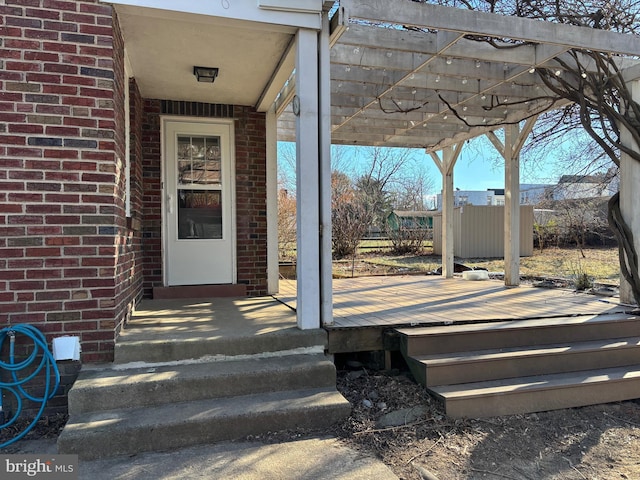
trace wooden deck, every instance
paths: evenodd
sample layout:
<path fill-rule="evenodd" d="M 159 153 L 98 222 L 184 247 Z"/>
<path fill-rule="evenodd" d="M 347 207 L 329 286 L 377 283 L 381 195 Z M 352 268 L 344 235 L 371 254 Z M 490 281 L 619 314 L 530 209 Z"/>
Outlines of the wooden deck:
<path fill-rule="evenodd" d="M 378 276 L 333 280 L 333 306 L 334 325 L 328 327 L 330 338 L 330 352 L 335 353 L 383 349 L 383 332 L 393 327 L 408 326 L 420 326 L 526 319 L 539 319 L 565 316 L 622 313 L 633 309 L 629 306 L 621 305 L 617 298 L 607 298 L 561 289 L 551 289 L 522 285 L 516 288 L 505 287 L 504 283 L 496 280 L 478 281 L 467 281 L 460 278 L 446 279 L 439 276 Z M 296 307 L 296 281 L 280 280 L 280 292 L 275 298 L 292 308 Z"/>

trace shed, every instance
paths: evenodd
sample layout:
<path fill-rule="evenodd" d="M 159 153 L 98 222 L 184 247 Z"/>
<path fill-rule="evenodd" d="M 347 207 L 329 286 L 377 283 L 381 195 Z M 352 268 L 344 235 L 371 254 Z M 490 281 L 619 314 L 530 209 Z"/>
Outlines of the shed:
<path fill-rule="evenodd" d="M 429 229 L 433 228 L 433 217 L 436 212 L 430 211 L 415 211 L 395 210 L 387 216 L 387 224 L 393 231 L 397 231 L 400 227 L 412 229 L 417 228 L 422 228 Z"/>
<path fill-rule="evenodd" d="M 453 221 L 454 225 L 454 255 L 461 258 L 504 258 L 504 206 L 477 206 L 469 205 L 454 209 Z M 523 204 L 520 208 L 520 256 L 533 256 L 533 206 Z M 433 224 L 434 232 L 434 254 L 442 254 L 442 215 L 440 211 L 434 218 Z"/>

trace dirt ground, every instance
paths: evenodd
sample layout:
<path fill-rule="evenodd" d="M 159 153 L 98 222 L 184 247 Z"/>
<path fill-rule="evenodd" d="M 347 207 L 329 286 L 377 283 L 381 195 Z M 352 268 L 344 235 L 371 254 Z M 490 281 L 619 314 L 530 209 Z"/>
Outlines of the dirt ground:
<path fill-rule="evenodd" d="M 334 432 L 352 447 L 372 453 L 384 461 L 402 480 L 511 479 L 515 480 L 640 479 L 640 401 L 634 401 L 539 413 L 480 419 L 454 420 L 446 417 L 440 404 L 406 374 L 398 372 L 386 373 L 374 372 L 362 369 L 339 372 L 338 388 L 353 405 L 352 415 Z M 398 410 L 405 421 L 395 422 L 396 426 L 388 426 L 388 414 Z M 411 412 L 410 406 L 422 408 Z"/>

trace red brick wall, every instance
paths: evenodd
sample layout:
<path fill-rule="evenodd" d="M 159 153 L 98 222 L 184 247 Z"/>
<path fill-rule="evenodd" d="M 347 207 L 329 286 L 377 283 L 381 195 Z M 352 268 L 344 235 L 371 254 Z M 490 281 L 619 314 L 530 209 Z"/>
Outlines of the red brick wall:
<path fill-rule="evenodd" d="M 234 118 L 236 154 L 236 177 L 237 261 L 238 283 L 246 285 L 248 295 L 254 296 L 265 295 L 267 291 L 266 147 L 266 130 L 265 115 L 249 107 L 154 100 L 145 100 L 142 140 L 143 161 L 144 233 L 144 293 L 150 297 L 153 286 L 163 286 L 162 274 L 161 171 L 161 148 L 160 119 L 162 114 L 227 118 Z"/>
<path fill-rule="evenodd" d="M 143 275 L 144 281 L 143 288 L 144 296 L 151 299 L 153 286 L 163 286 L 162 263 L 162 211 L 161 160 L 160 101 L 143 100 L 143 113 L 141 133 L 143 201 Z"/>
<path fill-rule="evenodd" d="M 0 324 L 28 322 L 35 325 L 52 337 L 58 335 L 76 335 L 81 338 L 83 362 L 111 361 L 116 332 L 141 288 L 141 274 L 139 270 L 140 234 L 129 228 L 124 212 L 124 111 L 123 41 L 110 6 L 93 1 L 35 0 L 7 0 L 0 5 L 1 59 L 4 67 L 0 75 Z"/>
<path fill-rule="evenodd" d="M 265 295 L 267 291 L 267 226 L 266 201 L 266 119 L 264 114 L 258 113 L 247 107 L 236 107 L 234 111 L 235 117 L 236 173 L 236 193 L 237 197 L 236 208 L 237 224 L 238 282 L 246 284 L 248 295 Z"/>

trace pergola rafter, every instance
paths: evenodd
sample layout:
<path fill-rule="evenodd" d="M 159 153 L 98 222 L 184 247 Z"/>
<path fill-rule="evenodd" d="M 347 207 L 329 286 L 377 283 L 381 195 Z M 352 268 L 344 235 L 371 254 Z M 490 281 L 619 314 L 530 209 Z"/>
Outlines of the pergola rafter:
<path fill-rule="evenodd" d="M 399 0 L 393 1 L 343 0 L 332 24 L 333 32 L 331 54 L 331 121 L 332 143 L 422 148 L 435 151 L 558 107 L 564 103 L 549 101 L 554 96 L 536 74 L 536 68 L 547 68 L 565 75 L 561 61 L 572 66 L 576 61 L 565 52 L 575 48 L 609 52 L 620 57 L 620 68 L 634 67 L 635 60 L 622 57 L 640 52 L 640 39 L 610 32 L 518 18 Z M 293 114 L 283 106 L 279 131 L 280 139 L 292 141 L 295 137 Z M 586 57 L 579 62 L 586 71 L 596 70 L 591 59 Z M 489 38 L 503 49 L 468 37 Z M 291 83 L 285 97 L 290 99 L 295 85 Z"/>

